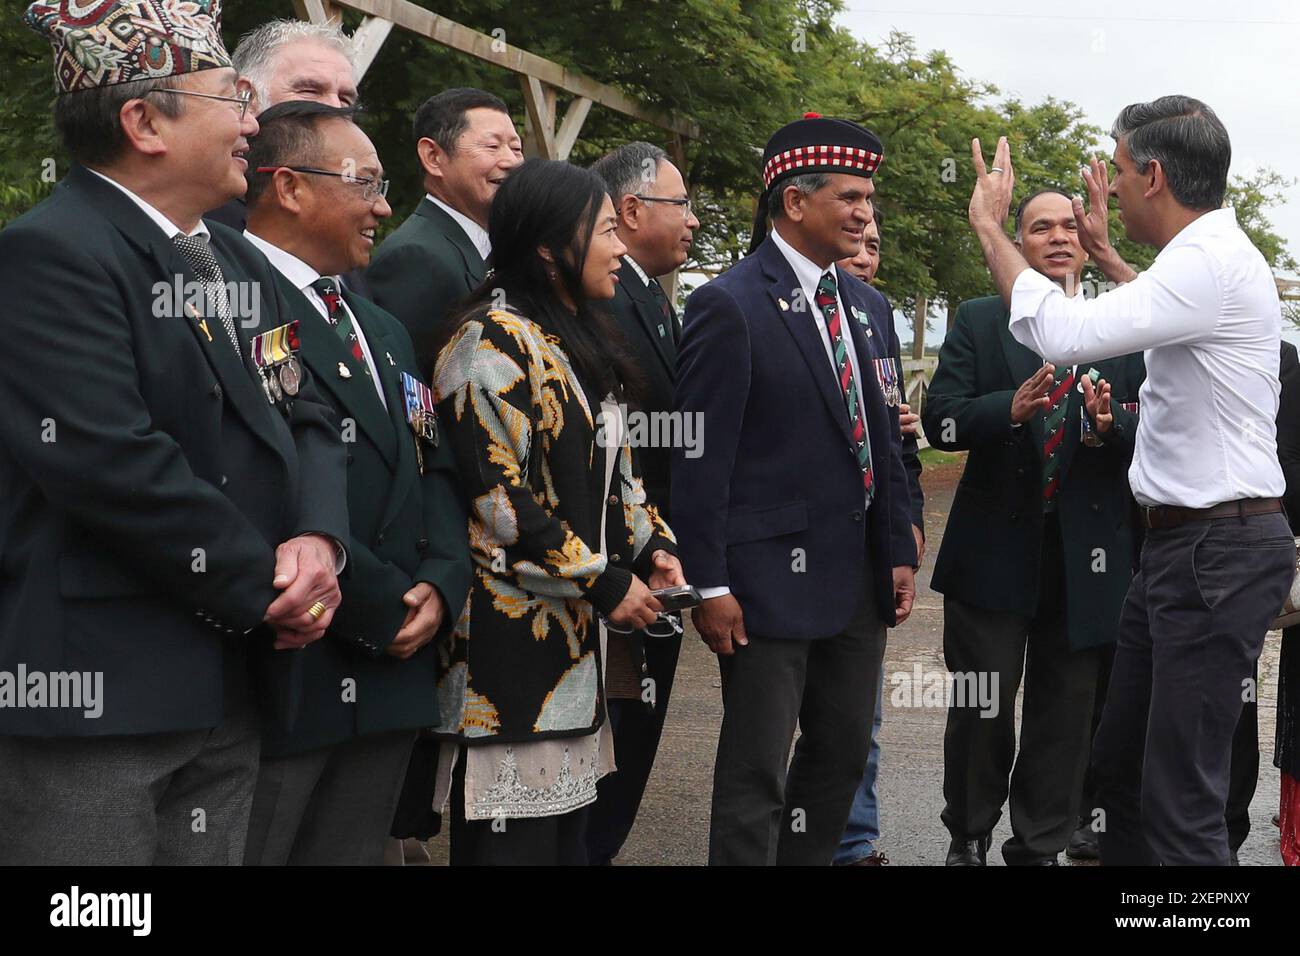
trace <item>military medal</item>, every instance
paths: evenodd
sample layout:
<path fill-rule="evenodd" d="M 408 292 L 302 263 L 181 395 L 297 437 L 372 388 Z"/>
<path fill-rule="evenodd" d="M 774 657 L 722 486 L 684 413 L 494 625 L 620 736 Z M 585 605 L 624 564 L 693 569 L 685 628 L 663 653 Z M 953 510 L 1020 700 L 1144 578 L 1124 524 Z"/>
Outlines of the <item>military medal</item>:
<path fill-rule="evenodd" d="M 887 405 L 894 408 L 899 404 L 900 396 L 896 381 L 896 372 L 892 358 L 872 359 L 876 370 L 879 384 Z"/>
<path fill-rule="evenodd" d="M 1085 404 L 1081 409 L 1081 442 L 1088 447 L 1096 447 L 1101 444 L 1101 439 L 1093 427 Z M 1095 369 L 1090 368 L 1086 374 L 1095 386 L 1101 374 Z M 1078 388 L 1081 393 L 1083 389 L 1082 377 L 1080 377 Z"/>
<path fill-rule="evenodd" d="M 297 394 L 301 381 L 301 366 L 295 354 L 301 346 L 298 336 L 298 322 L 294 321 L 259 334 L 250 341 L 250 351 L 262 382 L 263 388 L 271 404 L 280 404 L 287 396 L 290 400 Z M 291 405 L 291 401 L 285 404 L 286 412 Z"/>
<path fill-rule="evenodd" d="M 292 357 L 279 368 L 279 380 L 285 394 L 294 397 L 298 392 L 301 381 L 301 367 L 296 357 Z"/>
<path fill-rule="evenodd" d="M 437 418 L 432 391 L 415 377 L 403 371 L 400 375 L 407 420 L 414 434 L 418 466 L 422 475 L 424 471 L 423 455 L 421 445 L 425 441 L 429 442 L 435 449 L 438 445 Z"/>

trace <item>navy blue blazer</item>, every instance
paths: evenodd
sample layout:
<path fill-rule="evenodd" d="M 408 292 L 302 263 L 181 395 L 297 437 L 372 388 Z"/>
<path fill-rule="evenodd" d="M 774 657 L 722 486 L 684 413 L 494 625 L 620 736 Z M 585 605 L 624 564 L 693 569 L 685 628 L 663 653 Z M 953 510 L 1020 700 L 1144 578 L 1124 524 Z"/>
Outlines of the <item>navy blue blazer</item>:
<path fill-rule="evenodd" d="M 908 484 L 901 457 L 897 409 L 886 406 L 870 360 L 874 356 L 858 316 L 871 314 L 864 284 L 837 268 L 839 287 L 863 380 L 863 403 L 875 475 L 875 498 L 866 509 L 862 475 L 855 456 L 845 402 L 811 311 L 790 265 L 769 237 L 754 254 L 692 293 L 687 303 L 678 360 L 677 409 L 698 416 L 702 432 L 698 457 L 688 457 L 684 448 L 673 449 L 671 484 L 675 530 L 687 580 L 699 587 L 728 586 L 741 604 L 749 636 L 812 639 L 836 635 L 847 626 L 867 586 L 873 587 L 878 616 L 887 626 L 895 624 L 892 567 L 915 565 L 915 545 L 910 528 Z"/>

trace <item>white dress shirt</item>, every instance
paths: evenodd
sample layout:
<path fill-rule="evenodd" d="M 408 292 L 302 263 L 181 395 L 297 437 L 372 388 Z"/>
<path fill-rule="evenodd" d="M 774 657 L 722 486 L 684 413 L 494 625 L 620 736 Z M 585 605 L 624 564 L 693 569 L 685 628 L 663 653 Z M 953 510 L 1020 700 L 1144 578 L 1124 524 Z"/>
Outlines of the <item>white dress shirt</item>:
<path fill-rule="evenodd" d="M 810 312 L 826 354 L 831 376 L 837 392 L 843 393 L 839 383 L 839 370 L 835 361 L 824 317 L 815 304 L 818 286 L 823 275 L 828 271 L 835 272 L 834 264 L 824 270 L 795 249 L 780 235 L 779 227 L 770 233 L 775 244 L 793 270 L 803 295 L 803 307 Z M 836 302 L 841 320 L 841 331 L 846 341 L 854 381 L 860 405 L 866 400 L 855 344 L 847 324 L 851 318 L 844 307 L 838 284 L 839 276 L 836 272 Z M 729 587 L 698 587 L 702 599 L 708 599 L 729 593 Z M 866 413 L 863 407 L 864 437 L 869 443 L 869 433 L 866 429 Z M 790 290 L 791 299 L 795 297 L 794 290 Z M 798 307 L 792 302 L 791 309 Z"/>
<path fill-rule="evenodd" d="M 201 236 L 206 240 L 210 240 L 210 231 L 202 219 L 192 231 L 186 233 L 156 208 L 119 182 L 87 166 L 88 171 L 114 186 L 129 198 L 163 231 L 167 238 L 171 239 L 180 233 L 189 237 Z"/>
<path fill-rule="evenodd" d="M 486 229 L 473 220 L 453 208 L 432 194 L 426 193 L 426 198 L 443 210 L 457 222 L 475 247 L 485 262 L 491 253 L 491 244 Z"/>
<path fill-rule="evenodd" d="M 1200 509 L 1236 499 L 1281 497 L 1286 485 L 1277 459 L 1275 418 L 1278 410 L 1281 309 L 1274 279 L 1263 257 L 1237 225 L 1233 210 L 1221 209 L 1204 214 L 1181 230 L 1156 258 L 1151 267 L 1129 283 L 1093 299 L 1067 298 L 1057 285 L 1029 268 L 1018 275 L 1011 296 L 1010 330 L 1014 338 L 1052 362 L 1080 364 L 1143 350 L 1148 375 L 1139 393 L 1142 408 L 1129 478 L 1134 497 L 1144 506 L 1171 505 Z"/>
<path fill-rule="evenodd" d="M 311 284 L 321 278 L 321 274 L 304 261 L 254 234 L 246 231 L 245 238 L 262 252 L 276 269 L 301 291 L 322 317 L 328 319 L 328 309 L 323 300 Z M 371 382 L 381 402 L 387 408 L 387 402 L 374 358 L 361 325 L 345 300 L 341 295 L 340 303 L 352 321 L 352 325 L 362 349 L 364 359 L 371 372 Z M 341 290 L 342 286 L 337 277 L 333 277 Z"/>

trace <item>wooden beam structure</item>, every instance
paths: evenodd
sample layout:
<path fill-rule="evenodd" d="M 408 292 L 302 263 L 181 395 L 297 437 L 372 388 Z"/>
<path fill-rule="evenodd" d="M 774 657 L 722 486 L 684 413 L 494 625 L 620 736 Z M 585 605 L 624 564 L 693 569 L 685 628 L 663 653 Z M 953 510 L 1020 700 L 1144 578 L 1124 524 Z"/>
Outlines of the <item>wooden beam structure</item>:
<path fill-rule="evenodd" d="M 599 105 L 667 131 L 678 164 L 684 174 L 684 140 L 699 137 L 699 126 L 694 120 L 676 113 L 647 106 L 612 85 L 595 81 L 566 67 L 468 27 L 405 0 L 293 0 L 298 17 L 317 23 L 340 19 L 344 9 L 362 13 L 364 18 L 353 39 L 357 46 L 356 81 L 360 81 L 394 26 L 403 28 L 449 48 L 516 73 L 523 87 L 528 115 L 526 138 L 530 154 L 566 160 L 593 105 Z M 557 130 L 557 96 L 561 92 L 573 97 Z"/>

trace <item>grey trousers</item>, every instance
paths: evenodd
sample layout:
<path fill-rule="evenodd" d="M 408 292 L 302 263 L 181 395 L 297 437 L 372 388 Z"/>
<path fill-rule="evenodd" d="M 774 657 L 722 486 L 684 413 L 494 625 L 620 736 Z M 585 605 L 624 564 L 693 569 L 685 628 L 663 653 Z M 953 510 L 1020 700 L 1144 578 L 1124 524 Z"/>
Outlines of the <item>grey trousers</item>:
<path fill-rule="evenodd" d="M 239 865 L 242 859 L 260 747 L 257 717 L 242 662 L 228 664 L 225 719 L 217 728 L 145 735 L 67 738 L 0 737 L 0 865 Z"/>
<path fill-rule="evenodd" d="M 416 734 L 413 730 L 369 735 L 310 752 L 261 759 L 244 858 L 245 865 L 383 865 L 385 847 Z"/>
<path fill-rule="evenodd" d="M 788 640 L 753 637 L 732 656 L 719 657 L 724 713 L 715 763 L 709 849 L 709 865 L 831 865 L 866 765 L 885 640 L 885 628 L 878 618 L 869 584 L 860 604 L 843 633 L 815 640 Z M 801 734 L 790 760 L 790 746 L 797 724 Z"/>

